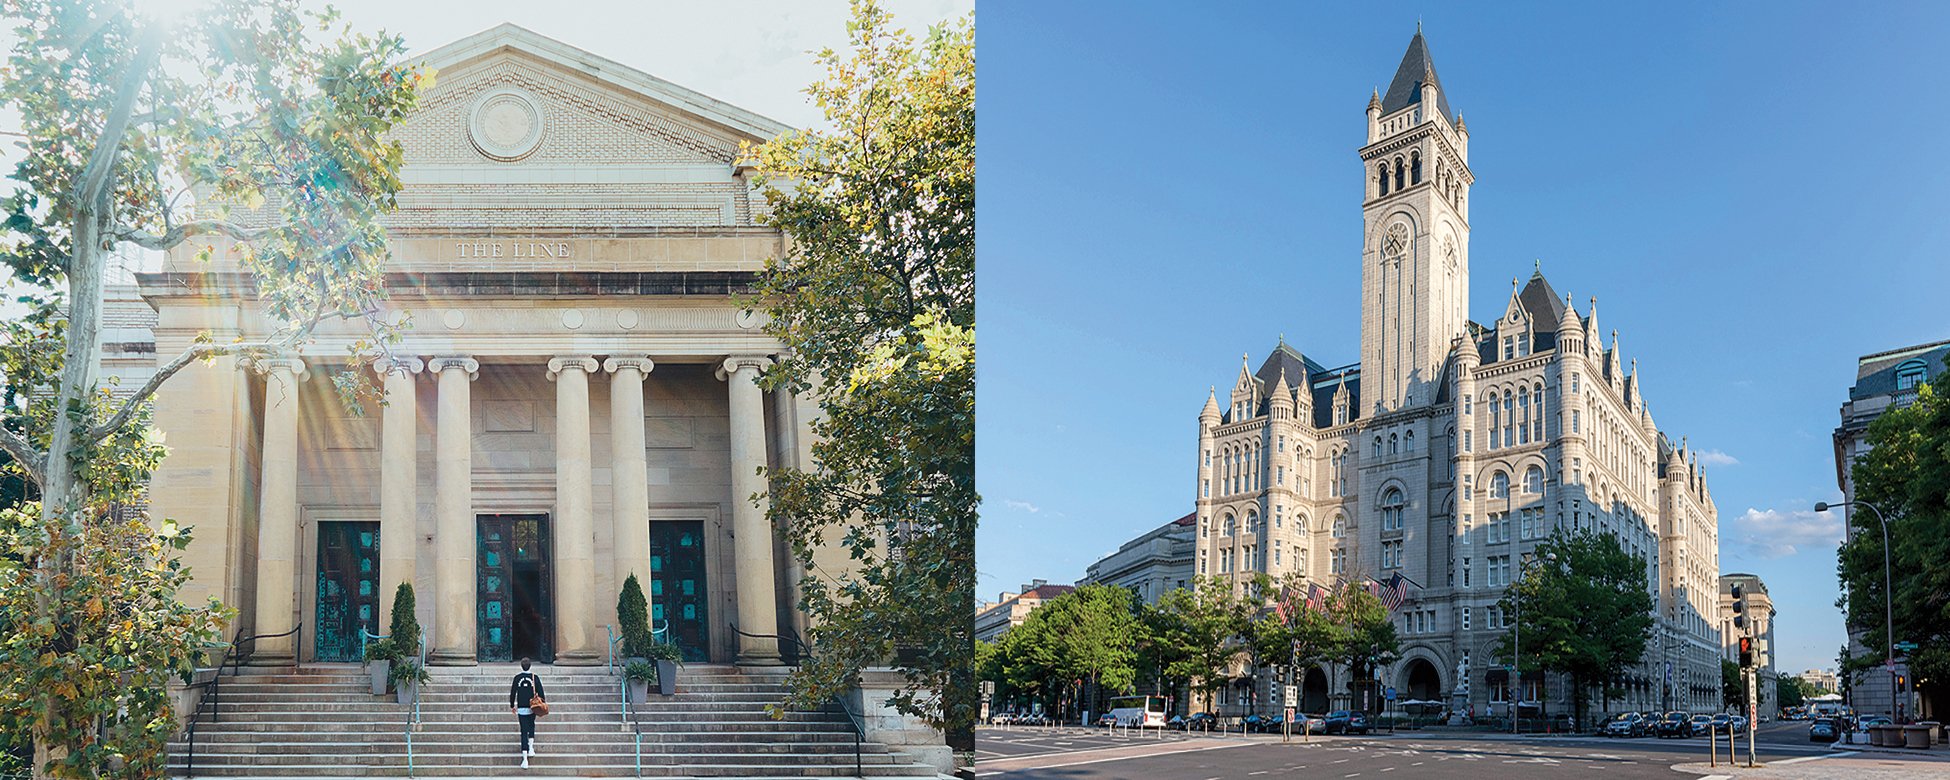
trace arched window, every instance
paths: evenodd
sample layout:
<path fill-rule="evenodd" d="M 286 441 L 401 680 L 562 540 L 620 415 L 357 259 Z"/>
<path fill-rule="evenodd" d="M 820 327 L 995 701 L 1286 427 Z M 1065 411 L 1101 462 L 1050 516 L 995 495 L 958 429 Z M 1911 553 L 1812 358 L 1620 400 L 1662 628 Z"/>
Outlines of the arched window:
<path fill-rule="evenodd" d="M 1377 458 L 1381 457 L 1383 453 L 1382 448 L 1383 446 L 1381 437 L 1377 435 L 1373 441 L 1373 456 Z"/>
<path fill-rule="evenodd" d="M 1393 455 L 1399 453 L 1399 434 L 1390 433 L 1388 443 L 1388 454 Z"/>
<path fill-rule="evenodd" d="M 1506 393 L 1503 397 L 1503 438 L 1506 446 L 1514 446 L 1513 429 L 1514 420 L 1512 395 Z"/>
<path fill-rule="evenodd" d="M 1237 524 L 1236 517 L 1228 512 L 1224 518 L 1222 534 L 1226 536 L 1234 536 L 1237 532 Z"/>
<path fill-rule="evenodd" d="M 1260 520 L 1255 509 L 1249 509 L 1246 518 L 1246 528 L 1248 533 L 1261 533 Z"/>
<path fill-rule="evenodd" d="M 1543 472 L 1538 466 L 1530 466 L 1525 473 L 1524 483 L 1526 492 L 1533 495 L 1541 495 L 1544 487 L 1544 477 Z"/>
<path fill-rule="evenodd" d="M 1544 440 L 1544 425 L 1546 405 L 1543 386 L 1539 384 L 1534 387 L 1535 413 L 1532 424 L 1533 428 L 1532 438 L 1540 442 Z"/>
<path fill-rule="evenodd" d="M 1380 502 L 1383 531 L 1401 530 L 1403 526 L 1403 508 L 1405 503 L 1402 492 L 1398 489 L 1390 487 L 1384 494 Z"/>
<path fill-rule="evenodd" d="M 1502 414 L 1498 394 L 1493 391 L 1488 396 L 1487 400 L 1491 415 L 1490 428 L 1490 437 L 1489 448 L 1494 449 L 1500 446 L 1500 435 Z"/>
<path fill-rule="evenodd" d="M 1390 193 L 1389 182 L 1389 173 L 1387 164 L 1384 160 L 1378 167 L 1378 181 L 1379 183 L 1378 196 L 1385 196 Z"/>
<path fill-rule="evenodd" d="M 1344 471 L 1344 455 L 1343 451 L 1335 450 L 1330 457 L 1331 468 L 1330 481 L 1330 495 L 1337 497 L 1342 495 L 1343 484 L 1342 480 Z"/>
<path fill-rule="evenodd" d="M 1295 531 L 1298 533 L 1306 533 L 1311 530 L 1308 518 L 1304 513 L 1297 513 L 1295 516 Z"/>
<path fill-rule="evenodd" d="M 1405 177 L 1406 169 L 1401 158 L 1397 157 L 1394 162 L 1394 187 L 1398 190 L 1404 188 L 1405 184 Z"/>
<path fill-rule="evenodd" d="M 1404 434 L 1404 451 L 1410 453 L 1414 452 L 1415 447 L 1414 442 L 1414 434 L 1411 429 Z"/>
<path fill-rule="evenodd" d="M 1521 417 L 1519 427 L 1519 443 L 1528 443 L 1529 436 L 1530 394 L 1528 386 L 1519 388 L 1518 401 L 1518 410 Z"/>
<path fill-rule="evenodd" d="M 1411 183 L 1419 184 L 1422 179 L 1422 163 L 1418 152 L 1411 153 Z"/>
<path fill-rule="evenodd" d="M 1334 538 L 1343 538 L 1346 534 L 1346 521 L 1344 516 L 1337 515 L 1333 521 L 1330 534 Z"/>
<path fill-rule="evenodd" d="M 1508 475 L 1501 471 L 1497 471 L 1493 475 L 1490 486 L 1490 498 L 1495 499 L 1503 499 L 1508 497 L 1509 480 Z"/>

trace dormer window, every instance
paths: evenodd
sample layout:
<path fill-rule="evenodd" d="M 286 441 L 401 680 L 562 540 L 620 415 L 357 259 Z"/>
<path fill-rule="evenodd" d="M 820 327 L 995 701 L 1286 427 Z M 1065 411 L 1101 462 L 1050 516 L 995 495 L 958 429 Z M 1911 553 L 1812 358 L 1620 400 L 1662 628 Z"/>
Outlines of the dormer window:
<path fill-rule="evenodd" d="M 1927 368 L 1925 362 L 1921 360 L 1911 360 L 1900 365 L 1896 370 L 1896 391 L 1912 390 L 1923 384 L 1927 377 Z"/>

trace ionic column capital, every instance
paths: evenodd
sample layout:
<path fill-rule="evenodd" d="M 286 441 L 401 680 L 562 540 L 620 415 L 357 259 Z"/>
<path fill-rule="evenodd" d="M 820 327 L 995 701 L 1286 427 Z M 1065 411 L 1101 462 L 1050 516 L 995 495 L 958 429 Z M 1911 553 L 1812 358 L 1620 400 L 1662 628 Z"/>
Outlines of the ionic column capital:
<path fill-rule="evenodd" d="M 428 361 L 428 369 L 436 376 L 450 369 L 455 369 L 465 372 L 470 380 L 478 379 L 479 362 L 471 357 L 461 356 L 437 356 Z"/>
<path fill-rule="evenodd" d="M 648 356 L 630 355 L 612 355 L 603 362 L 603 371 L 610 373 L 616 373 L 619 369 L 634 368 L 642 374 L 647 375 L 654 369 L 654 363 Z"/>
<path fill-rule="evenodd" d="M 295 381 L 300 382 L 306 381 L 309 376 L 308 368 L 302 359 L 294 355 L 278 355 L 274 356 L 253 358 L 249 361 L 252 368 L 259 374 L 269 374 L 275 372 L 285 372 Z"/>
<path fill-rule="evenodd" d="M 733 355 L 726 358 L 715 374 L 720 381 L 726 380 L 729 376 L 747 368 L 761 370 L 768 368 L 774 363 L 769 357 L 758 355 Z"/>
<path fill-rule="evenodd" d="M 551 381 L 555 380 L 561 372 L 570 368 L 578 368 L 586 374 L 595 372 L 599 366 L 597 362 L 592 356 L 565 356 L 551 359 L 547 365 L 547 379 Z"/>
<path fill-rule="evenodd" d="M 383 377 L 389 374 L 397 373 L 409 377 L 422 373 L 426 366 L 425 362 L 417 357 L 405 356 L 389 356 L 377 359 L 372 362 L 371 367 L 376 373 Z"/>

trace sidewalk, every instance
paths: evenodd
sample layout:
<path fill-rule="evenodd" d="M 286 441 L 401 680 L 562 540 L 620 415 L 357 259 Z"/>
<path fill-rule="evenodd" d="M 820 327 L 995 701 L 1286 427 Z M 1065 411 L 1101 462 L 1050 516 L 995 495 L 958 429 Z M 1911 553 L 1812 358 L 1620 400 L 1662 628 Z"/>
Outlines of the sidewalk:
<path fill-rule="evenodd" d="M 1702 762 L 1677 764 L 1670 767 L 1675 771 L 1708 780 L 1915 780 L 1919 778 L 1950 778 L 1950 763 L 1931 760 L 1898 761 L 1851 751 L 1840 751 L 1830 755 L 1804 757 L 1767 762 L 1759 768 L 1751 769 L 1721 763 L 1714 767 Z"/>

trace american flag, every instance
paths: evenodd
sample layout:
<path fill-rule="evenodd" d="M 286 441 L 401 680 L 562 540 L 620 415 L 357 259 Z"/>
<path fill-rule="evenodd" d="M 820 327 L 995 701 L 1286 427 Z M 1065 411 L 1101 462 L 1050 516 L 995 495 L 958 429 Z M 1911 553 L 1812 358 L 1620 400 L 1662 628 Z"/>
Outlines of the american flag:
<path fill-rule="evenodd" d="M 1381 590 L 1376 594 L 1391 612 L 1399 609 L 1406 598 L 1407 580 L 1397 571 L 1386 584 L 1370 581 L 1371 587 L 1377 587 Z"/>
<path fill-rule="evenodd" d="M 1309 583 L 1306 599 L 1306 604 L 1309 609 L 1320 610 L 1324 608 L 1327 593 L 1316 583 Z"/>

